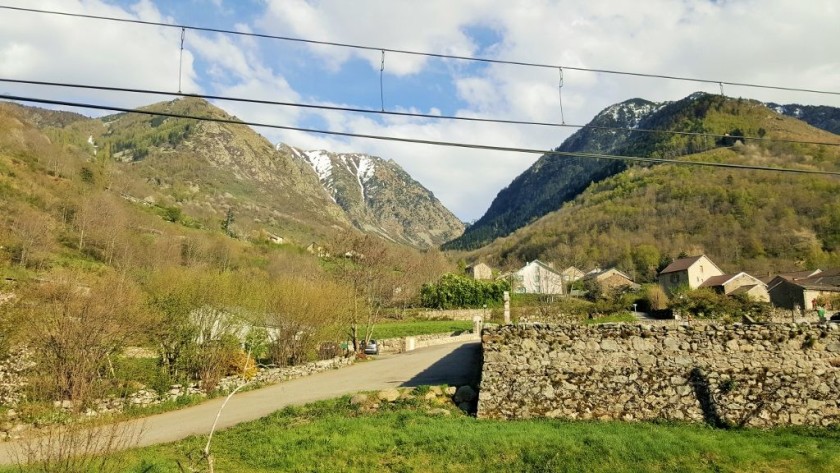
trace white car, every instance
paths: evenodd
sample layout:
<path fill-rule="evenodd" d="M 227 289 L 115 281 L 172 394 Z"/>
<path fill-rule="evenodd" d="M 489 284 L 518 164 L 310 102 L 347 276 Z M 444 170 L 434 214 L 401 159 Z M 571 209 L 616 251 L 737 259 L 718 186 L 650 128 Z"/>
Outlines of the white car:
<path fill-rule="evenodd" d="M 376 340 L 372 339 L 371 339 L 364 348 L 364 353 L 370 355 L 378 355 L 380 352 L 379 346 Z"/>

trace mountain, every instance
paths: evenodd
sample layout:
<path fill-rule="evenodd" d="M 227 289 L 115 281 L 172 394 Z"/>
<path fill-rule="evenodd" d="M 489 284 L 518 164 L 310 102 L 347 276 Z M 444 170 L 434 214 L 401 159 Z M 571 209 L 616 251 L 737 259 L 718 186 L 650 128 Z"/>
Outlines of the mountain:
<path fill-rule="evenodd" d="M 778 113 L 796 118 L 805 122 L 813 126 L 830 132 L 836 134 L 840 134 L 840 108 L 827 106 L 810 106 L 795 104 L 781 105 L 774 103 L 767 103 L 766 105 Z"/>
<path fill-rule="evenodd" d="M 840 189 L 836 176 L 660 164 L 656 165 L 629 165 L 612 175 L 599 180 L 555 210 L 484 247 L 463 256 L 469 259 L 480 259 L 505 268 L 538 258 L 558 266 L 605 267 L 614 265 L 642 281 L 651 280 L 660 264 L 681 254 L 707 254 L 726 271 L 749 270 L 760 276 L 775 271 L 840 265 L 840 205 L 837 200 Z M 639 126 L 765 137 L 766 141 L 742 141 L 686 136 L 662 136 L 644 140 L 627 139 L 621 150 L 648 147 L 648 155 L 670 156 L 677 160 L 716 162 L 830 172 L 840 172 L 840 137 L 780 114 L 755 101 L 700 95 L 667 105 L 641 120 Z M 834 146 L 789 143 L 782 140 L 834 143 Z M 701 151 L 687 154 L 689 148 Z"/>
<path fill-rule="evenodd" d="M 245 125 L 136 114 L 118 114 L 100 119 L 101 128 L 90 133 L 94 142 L 100 149 L 100 159 L 114 161 L 111 188 L 131 197 L 178 209 L 201 227 L 218 229 L 230 217 L 235 223 L 230 230 L 242 235 L 251 235 L 264 230 L 303 243 L 325 237 L 337 228 L 349 227 L 349 221 L 343 212 L 323 190 L 312 170 L 289 153 L 277 151 L 269 141 Z M 142 110 L 231 120 L 236 118 L 201 99 L 187 98 L 152 105 Z"/>
<path fill-rule="evenodd" d="M 378 235 L 392 241 L 421 248 L 435 247 L 461 234 L 464 226 L 432 193 L 415 180 L 394 161 L 363 154 L 338 154 L 320 150 L 306 151 L 280 144 L 278 150 L 292 155 L 313 168 L 327 193 L 346 213 L 351 222 L 362 231 Z"/>
<path fill-rule="evenodd" d="M 564 141 L 555 151 L 574 153 L 579 152 L 661 158 L 674 158 L 734 144 L 734 139 L 692 135 L 696 133 L 743 136 L 750 130 L 753 136 L 760 136 L 768 130 L 757 125 L 760 116 L 767 109 L 757 108 L 750 117 L 740 115 L 739 105 L 746 102 L 742 99 L 730 99 L 717 95 L 696 93 L 676 102 L 654 103 L 636 98 L 609 107 L 600 112 L 591 122 Z M 549 154 L 543 156 L 497 195 L 487 212 L 458 238 L 442 246 L 449 250 L 465 250 L 476 249 L 512 232 L 559 208 L 585 190 L 589 186 L 626 169 L 627 162 Z M 800 114 L 810 116 L 821 123 L 819 128 L 830 126 L 832 117 L 837 116 L 827 107 L 799 107 Z M 665 130 L 684 134 L 656 133 L 649 130 Z M 627 132 L 603 128 L 627 128 Z"/>
<path fill-rule="evenodd" d="M 623 162 L 553 155 L 544 155 L 532 166 L 516 178 L 496 196 L 484 216 L 467 228 L 462 236 L 445 244 L 443 249 L 474 249 L 489 243 L 494 239 L 507 234 L 558 208 L 565 202 L 575 197 L 592 183 L 614 174 L 625 168 Z M 601 112 L 586 126 L 569 137 L 556 151 L 616 154 L 633 135 L 629 132 L 621 132 L 602 128 L 624 128 L 635 129 L 649 116 L 662 109 L 664 105 L 640 99 L 633 99 L 609 107 Z"/>
<path fill-rule="evenodd" d="M 249 238 L 267 234 L 304 246 L 314 241 L 328 240 L 339 231 L 355 227 L 393 242 L 418 248 L 433 247 L 460 234 L 464 227 L 436 198 L 393 162 L 362 155 L 337 155 L 325 152 L 308 153 L 283 145 L 277 147 L 246 125 L 142 114 L 124 113 L 93 119 L 76 114 L 8 104 L 7 109 L 57 142 L 81 155 L 86 179 L 133 202 L 151 206 L 192 228 L 223 230 L 232 235 Z M 237 121 L 234 117 L 204 100 L 192 97 L 145 106 L 142 111 L 206 117 Z M 327 165 L 333 172 L 327 176 L 317 167 Z"/>

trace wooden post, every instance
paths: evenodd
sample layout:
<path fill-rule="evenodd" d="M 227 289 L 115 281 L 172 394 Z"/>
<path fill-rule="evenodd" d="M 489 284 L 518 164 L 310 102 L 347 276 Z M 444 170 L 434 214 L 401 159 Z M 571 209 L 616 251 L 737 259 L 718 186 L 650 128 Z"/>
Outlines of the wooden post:
<path fill-rule="evenodd" d="M 504 303 L 504 324 L 511 324 L 510 307 L 510 295 L 508 291 L 505 291 L 503 295 Z"/>

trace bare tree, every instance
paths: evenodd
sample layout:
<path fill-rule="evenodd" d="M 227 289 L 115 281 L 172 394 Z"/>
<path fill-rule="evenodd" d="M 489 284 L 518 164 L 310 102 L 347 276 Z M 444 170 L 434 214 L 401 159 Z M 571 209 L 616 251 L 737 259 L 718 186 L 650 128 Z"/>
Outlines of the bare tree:
<path fill-rule="evenodd" d="M 358 351 L 370 342 L 375 325 L 380 321 L 383 310 L 397 296 L 401 275 L 400 265 L 384 241 L 369 235 L 360 235 L 348 232 L 333 244 L 332 252 L 338 277 L 350 288 L 349 330 L 354 349 Z"/>

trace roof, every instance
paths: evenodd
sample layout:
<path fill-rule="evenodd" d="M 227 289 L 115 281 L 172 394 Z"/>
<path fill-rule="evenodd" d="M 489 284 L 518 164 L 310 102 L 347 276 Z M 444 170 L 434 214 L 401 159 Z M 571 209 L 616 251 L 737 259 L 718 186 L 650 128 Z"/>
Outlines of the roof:
<path fill-rule="evenodd" d="M 701 255 L 693 257 L 683 258 L 674 261 L 659 273 L 664 274 L 681 271 L 685 271 L 695 263 L 701 259 L 705 257 L 705 255 Z"/>
<path fill-rule="evenodd" d="M 547 264 L 542 262 L 539 260 L 533 260 L 525 265 L 524 267 L 520 269 L 520 271 L 526 267 L 532 264 L 536 264 L 549 271 L 555 274 L 560 275 L 560 273 L 556 270 Z"/>
<path fill-rule="evenodd" d="M 601 277 L 610 274 L 616 274 L 630 281 L 633 281 L 629 276 L 619 270 L 615 268 L 609 268 L 609 269 L 591 272 L 586 275 L 584 279 L 593 279 L 600 280 Z"/>
<path fill-rule="evenodd" d="M 714 276 L 710 277 L 703 282 L 699 287 L 711 287 L 722 286 L 737 276 L 742 273 L 736 274 L 726 274 L 718 276 Z"/>
<path fill-rule="evenodd" d="M 793 280 L 791 282 L 805 289 L 823 291 L 840 292 L 840 269 L 829 270 L 823 271 L 812 277 Z"/>
<path fill-rule="evenodd" d="M 796 280 L 800 279 L 809 278 L 821 273 L 821 269 L 817 269 L 813 270 L 809 270 L 794 272 L 781 273 L 762 278 L 758 278 L 767 285 L 776 278 L 779 277 L 783 278 L 787 280 Z"/>

